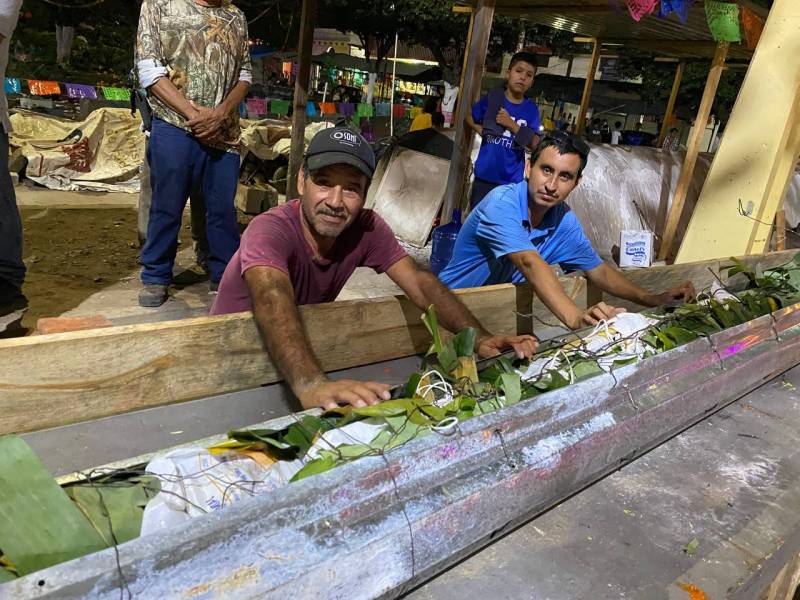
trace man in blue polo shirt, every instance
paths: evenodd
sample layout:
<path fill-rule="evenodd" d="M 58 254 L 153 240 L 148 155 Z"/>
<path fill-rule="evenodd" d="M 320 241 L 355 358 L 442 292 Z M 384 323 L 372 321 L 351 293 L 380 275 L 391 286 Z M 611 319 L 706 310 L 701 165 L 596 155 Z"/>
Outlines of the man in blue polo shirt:
<path fill-rule="evenodd" d="M 526 167 L 526 179 L 520 183 L 497 187 L 470 213 L 459 234 L 449 264 L 438 277 L 451 288 L 463 288 L 505 283 L 530 282 L 536 294 L 563 323 L 573 329 L 596 324 L 603 319 L 608 319 L 623 311 L 602 302 L 585 310 L 579 309 L 564 291 L 549 265 L 558 263 L 565 272 L 581 270 L 592 283 L 609 294 L 647 306 L 656 306 L 679 300 L 688 300 L 695 296 L 694 286 L 689 282 L 660 293 L 651 293 L 630 282 L 623 273 L 605 263 L 596 253 L 574 214 L 564 201 L 579 182 L 587 161 L 589 149 L 583 140 L 562 132 L 551 132 L 544 136 Z"/>

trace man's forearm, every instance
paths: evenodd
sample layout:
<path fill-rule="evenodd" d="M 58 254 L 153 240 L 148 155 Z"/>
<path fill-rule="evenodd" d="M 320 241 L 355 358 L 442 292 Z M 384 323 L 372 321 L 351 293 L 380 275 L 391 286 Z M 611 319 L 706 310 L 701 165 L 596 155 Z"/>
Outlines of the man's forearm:
<path fill-rule="evenodd" d="M 649 305 L 649 299 L 652 295 L 646 290 L 638 286 L 627 279 L 624 274 L 605 263 L 587 272 L 586 275 L 590 282 L 603 291 L 611 295 L 643 305 Z"/>
<path fill-rule="evenodd" d="M 452 333 L 456 333 L 468 327 L 474 328 L 477 332 L 479 338 L 491 335 L 480 323 L 461 301 L 443 284 L 431 272 L 419 271 L 420 290 L 425 298 L 418 301 L 412 298 L 423 311 L 431 304 L 435 307 L 438 319 L 445 328 Z"/>
<path fill-rule="evenodd" d="M 253 298 L 254 315 L 268 352 L 278 370 L 284 377 L 286 381 L 294 391 L 324 377 L 324 373 L 311 349 L 301 323 L 298 311 L 293 299 L 281 290 L 269 290 L 259 293 L 258 298 Z"/>
<path fill-rule="evenodd" d="M 220 104 L 220 108 L 227 114 L 237 109 L 246 96 L 250 87 L 250 83 L 242 80 L 240 80 L 230 91 Z"/>
<path fill-rule="evenodd" d="M 534 252 L 523 252 L 516 254 L 510 255 L 511 260 L 532 286 L 535 293 L 555 316 L 570 328 L 577 328 L 580 324 L 580 320 L 583 313 L 564 291 L 554 272 L 544 260 Z"/>
<path fill-rule="evenodd" d="M 161 77 L 147 90 L 151 93 L 155 95 L 164 102 L 171 108 L 188 120 L 194 112 L 194 110 L 186 97 L 182 94 L 168 77 Z"/>

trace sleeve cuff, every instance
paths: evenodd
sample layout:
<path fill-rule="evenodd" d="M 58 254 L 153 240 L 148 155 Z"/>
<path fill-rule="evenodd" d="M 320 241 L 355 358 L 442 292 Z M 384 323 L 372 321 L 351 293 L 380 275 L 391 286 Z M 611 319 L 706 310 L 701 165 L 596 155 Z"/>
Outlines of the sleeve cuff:
<path fill-rule="evenodd" d="M 253 80 L 252 72 L 248 70 L 241 70 L 239 76 L 239 81 L 243 81 L 252 84 Z"/>
<path fill-rule="evenodd" d="M 154 59 L 146 59 L 138 61 L 137 66 L 137 70 L 141 87 L 146 89 L 153 85 L 156 81 L 162 77 L 168 76 L 168 72 L 165 66 L 160 62 Z"/>

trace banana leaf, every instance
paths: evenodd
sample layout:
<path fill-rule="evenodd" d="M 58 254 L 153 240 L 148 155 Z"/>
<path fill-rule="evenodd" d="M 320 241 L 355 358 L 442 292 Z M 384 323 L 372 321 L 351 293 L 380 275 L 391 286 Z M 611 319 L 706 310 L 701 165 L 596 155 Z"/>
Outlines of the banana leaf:
<path fill-rule="evenodd" d="M 17 578 L 13 573 L 2 567 L 0 567 L 0 584 L 2 584 L 13 580 Z"/>
<path fill-rule="evenodd" d="M 505 373 L 500 376 L 498 387 L 503 390 L 505 398 L 505 404 L 510 405 L 515 404 L 520 401 L 522 395 L 520 378 L 517 374 Z"/>
<path fill-rule="evenodd" d="M 99 532 L 94 528 L 42 464 L 38 457 L 23 440 L 15 436 L 2 436 L 0 441 L 0 547 L 22 576 L 50 566 L 103 549 L 107 546 Z"/>
<path fill-rule="evenodd" d="M 113 546 L 115 539 L 118 544 L 139 537 L 144 509 L 147 502 L 159 492 L 161 487 L 158 479 L 154 477 L 143 477 L 101 484 L 78 484 L 67 487 L 65 491 L 102 537 L 108 546 Z"/>
<path fill-rule="evenodd" d="M 290 482 L 296 482 L 310 476 L 320 474 L 330 470 L 336 466 L 336 460 L 330 456 L 326 456 L 325 458 L 316 459 L 305 464 L 304 467 L 293 476 Z"/>

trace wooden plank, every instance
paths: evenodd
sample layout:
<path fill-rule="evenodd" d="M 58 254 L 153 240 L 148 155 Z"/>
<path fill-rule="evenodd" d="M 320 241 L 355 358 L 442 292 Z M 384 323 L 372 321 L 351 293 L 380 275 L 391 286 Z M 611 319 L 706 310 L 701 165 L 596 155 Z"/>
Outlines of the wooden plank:
<path fill-rule="evenodd" d="M 250 313 L 235 314 L 13 339 L 0 341 L 0 434 L 29 431 L 254 387 L 281 380 L 268 357 Z M 420 319 L 421 313 L 405 296 L 302 306 L 300 311 L 310 342 L 324 369 L 330 371 L 412 355 L 426 351 L 431 341 Z M 517 325 L 515 288 L 511 284 L 457 292 L 460 297 L 486 328 L 495 333 L 515 333 Z"/>
<path fill-rule="evenodd" d="M 729 42 L 720 42 L 714 57 L 692 131 L 687 144 L 687 152 L 668 216 L 658 255 L 659 260 L 664 260 L 671 256 L 672 248 L 674 243 L 678 225 L 681 217 L 699 154 L 700 146 L 723 70 L 729 46 Z"/>
<path fill-rule="evenodd" d="M 0 434 L 37 430 L 151 407 L 252 388 L 281 380 L 267 355 L 250 312 L 237 314 L 4 340 L 0 340 Z M 421 312 L 403 296 L 303 306 L 299 309 L 312 347 L 326 372 L 424 353 L 431 341 L 420 319 Z M 538 299 L 534 300 L 529 286 L 498 285 L 455 292 L 483 325 L 494 333 L 526 332 L 560 324 Z M 626 273 L 635 283 L 657 291 L 691 278 L 700 290 L 715 280 L 708 268 L 718 274 L 727 261 L 714 261 L 696 264 L 659 267 Z M 586 308 L 586 280 L 578 275 L 559 278 L 566 292 L 580 308 Z M 766 269 L 790 261 L 795 250 L 744 259 Z M 534 315 L 525 321 L 517 313 Z M 619 301 L 620 306 L 637 308 Z"/>
<path fill-rule="evenodd" d="M 443 203 L 441 222 L 446 224 L 451 220 L 453 208 L 460 207 L 466 181 L 474 132 L 466 127 L 465 120 L 472 103 L 480 92 L 483 73 L 496 0 L 479 0 L 472 21 L 471 42 L 468 49 L 466 72 L 455 119 L 456 134 L 454 140 L 454 147 L 449 169 L 447 186 Z"/>
<path fill-rule="evenodd" d="M 593 39 L 593 49 L 591 57 L 589 69 L 587 74 L 580 107 L 577 119 L 577 125 L 576 134 L 581 135 L 585 134 L 586 122 L 586 116 L 588 111 L 592 88 L 599 63 L 600 55 L 602 48 L 602 43 L 597 39 Z"/>
<path fill-rule="evenodd" d="M 469 55 L 469 49 L 471 47 L 475 18 L 475 13 L 470 9 L 469 13 L 470 17 L 468 26 L 467 39 L 465 46 L 467 50 L 464 55 L 463 59 L 458 92 L 454 109 L 454 114 L 458 115 L 460 105 L 464 97 L 463 91 L 467 72 L 467 66 Z"/>
<path fill-rule="evenodd" d="M 715 259 L 709 261 L 653 267 L 645 269 L 629 270 L 624 273 L 630 281 L 650 291 L 659 292 L 681 284 L 688 280 L 692 282 L 698 292 L 707 289 L 717 280 L 734 287 L 740 287 L 745 284 L 743 276 L 739 276 L 735 279 L 729 280 L 727 276 L 727 267 L 734 265 L 729 259 Z M 738 258 L 743 262 L 752 266 L 758 265 L 765 269 L 773 268 L 791 261 L 797 251 L 792 250 L 777 252 L 761 255 L 755 255 Z M 641 310 L 641 306 L 634 303 L 604 294 L 602 299 L 612 305 L 626 308 L 630 310 Z"/>
<path fill-rule="evenodd" d="M 317 0 L 304 0 L 302 5 L 297 77 L 295 81 L 290 152 L 287 180 L 287 197 L 291 199 L 297 197 L 297 177 L 302 167 L 305 144 L 305 130 L 307 119 L 306 113 L 307 109 L 308 90 L 310 83 L 311 60 L 313 44 L 314 26 Z"/>
<path fill-rule="evenodd" d="M 665 139 L 669 132 L 680 87 L 685 66 L 683 60 L 677 64 L 672 88 L 658 140 L 657 146 L 661 148 Z"/>

